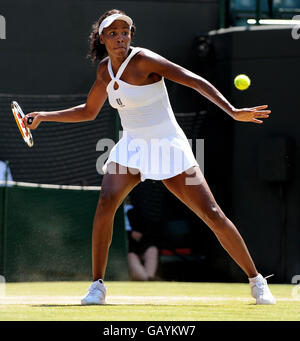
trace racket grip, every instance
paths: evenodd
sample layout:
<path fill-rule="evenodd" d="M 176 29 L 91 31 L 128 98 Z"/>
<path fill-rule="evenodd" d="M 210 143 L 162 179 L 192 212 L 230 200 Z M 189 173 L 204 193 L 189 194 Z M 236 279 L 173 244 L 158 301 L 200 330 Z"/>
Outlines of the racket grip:
<path fill-rule="evenodd" d="M 27 122 L 28 125 L 31 125 L 34 119 L 33 117 L 28 117 Z"/>

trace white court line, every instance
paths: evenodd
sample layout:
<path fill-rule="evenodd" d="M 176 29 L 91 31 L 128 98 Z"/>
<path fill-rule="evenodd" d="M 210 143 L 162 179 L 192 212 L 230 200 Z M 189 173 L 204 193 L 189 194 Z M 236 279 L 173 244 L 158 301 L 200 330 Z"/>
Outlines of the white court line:
<path fill-rule="evenodd" d="M 241 301 L 246 302 L 254 302 L 254 298 L 248 297 L 202 297 L 180 296 L 132 296 L 114 295 L 112 296 L 107 296 L 107 304 L 116 304 L 120 305 L 135 304 L 145 305 L 143 304 L 159 305 L 163 304 L 165 305 L 188 304 L 195 304 L 203 302 L 209 303 L 212 302 Z M 49 304 L 68 305 L 79 305 L 83 296 L 16 296 L 9 295 L 0 298 L 0 305 L 17 305 L 40 304 L 45 305 Z M 300 302 L 300 300 L 288 297 L 275 298 L 278 301 Z"/>

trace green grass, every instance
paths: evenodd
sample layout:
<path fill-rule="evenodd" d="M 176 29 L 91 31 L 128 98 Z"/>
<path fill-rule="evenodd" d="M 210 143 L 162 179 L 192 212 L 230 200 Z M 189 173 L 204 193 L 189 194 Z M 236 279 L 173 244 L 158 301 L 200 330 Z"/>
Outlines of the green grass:
<path fill-rule="evenodd" d="M 107 290 L 107 306 L 80 306 L 80 299 L 86 292 L 91 283 L 85 282 L 33 282 L 31 283 L 6 283 L 6 294 L 0 297 L 0 321 L 128 321 L 261 321 L 300 321 L 300 300 L 292 297 L 293 285 L 269 285 L 278 303 L 270 306 L 255 305 L 255 301 L 250 295 L 250 289 L 248 284 L 234 283 L 200 283 L 178 282 L 106 282 Z"/>

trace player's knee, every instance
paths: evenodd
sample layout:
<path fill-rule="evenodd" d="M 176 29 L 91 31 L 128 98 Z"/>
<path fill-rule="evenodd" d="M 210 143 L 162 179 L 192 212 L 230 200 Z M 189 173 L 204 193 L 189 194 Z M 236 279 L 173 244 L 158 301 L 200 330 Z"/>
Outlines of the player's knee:
<path fill-rule="evenodd" d="M 111 191 L 104 191 L 100 192 L 100 197 L 98 202 L 97 211 L 100 214 L 104 213 L 107 214 L 111 213 L 114 214 L 118 207 L 119 203 L 119 201 L 116 195 Z"/>
<path fill-rule="evenodd" d="M 212 205 L 208 207 L 205 213 L 205 220 L 212 229 L 214 229 L 214 230 L 223 228 L 225 226 L 225 222 L 227 218 L 221 209 L 218 205 Z"/>

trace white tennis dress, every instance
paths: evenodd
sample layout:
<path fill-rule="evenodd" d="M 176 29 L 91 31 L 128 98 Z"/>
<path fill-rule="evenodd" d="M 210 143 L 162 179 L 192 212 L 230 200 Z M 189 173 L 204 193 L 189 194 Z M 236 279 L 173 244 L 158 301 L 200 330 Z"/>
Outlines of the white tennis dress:
<path fill-rule="evenodd" d="M 111 150 L 109 156 L 102 169 L 105 174 L 108 170 L 107 169 L 109 163 L 113 161 L 127 167 L 138 169 L 141 174 L 141 182 L 147 179 L 160 180 L 169 178 L 179 174 L 193 166 L 200 166 L 195 158 L 188 140 L 183 131 L 177 122 L 169 101 L 167 90 L 163 78 L 159 81 L 153 84 L 138 86 L 124 82 L 120 78 L 127 65 L 137 52 L 144 50 L 142 48 L 132 47 L 132 51 L 121 65 L 116 75 L 113 74 L 110 57 L 108 61 L 108 69 L 111 79 L 107 86 L 107 90 L 109 102 L 112 107 L 118 110 L 123 130 L 123 135 L 116 145 Z M 114 83 L 118 83 L 118 88 L 114 89 Z"/>

